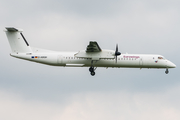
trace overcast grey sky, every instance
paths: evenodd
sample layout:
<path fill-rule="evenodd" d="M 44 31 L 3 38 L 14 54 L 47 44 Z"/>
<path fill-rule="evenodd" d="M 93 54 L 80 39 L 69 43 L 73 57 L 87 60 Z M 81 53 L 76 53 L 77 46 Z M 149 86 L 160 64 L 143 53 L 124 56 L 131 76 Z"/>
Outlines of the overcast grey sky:
<path fill-rule="evenodd" d="M 180 85 L 179 68 L 180 64 L 179 59 L 180 29 L 180 1 L 176 0 L 135 0 L 113 0 L 109 1 L 105 0 L 53 0 L 49 1 L 41 0 L 16 0 L 12 1 L 8 0 L 0 0 L 0 24 L 2 31 L 0 35 L 0 52 L 1 56 L 0 63 L 0 119 L 5 120 L 10 120 L 14 119 L 21 120 L 91 120 L 108 120 L 112 119 L 117 120 L 180 120 Z M 90 40 L 96 40 L 102 49 L 114 49 L 117 42 L 119 45 L 119 49 L 122 53 L 161 54 L 178 66 L 174 69 L 170 69 L 170 73 L 166 75 L 163 70 L 151 69 L 136 69 L 98 68 L 96 72 L 96 76 L 92 77 L 89 73 L 88 68 L 69 68 L 48 66 L 39 64 L 10 57 L 9 54 L 11 52 L 10 47 L 3 29 L 8 26 L 21 28 L 25 31 L 23 33 L 31 46 L 53 50 L 62 51 L 77 51 L 85 49 Z"/>

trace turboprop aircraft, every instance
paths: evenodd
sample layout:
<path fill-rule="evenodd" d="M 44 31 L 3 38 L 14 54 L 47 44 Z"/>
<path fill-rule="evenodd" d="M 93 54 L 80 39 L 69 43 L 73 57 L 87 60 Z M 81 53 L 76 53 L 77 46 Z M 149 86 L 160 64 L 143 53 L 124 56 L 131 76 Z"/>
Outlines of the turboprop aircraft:
<path fill-rule="evenodd" d="M 171 62 L 160 55 L 150 54 L 121 54 L 118 50 L 118 45 L 116 45 L 116 50 L 109 50 L 101 49 L 101 48 L 96 41 L 90 41 L 88 46 L 87 44 L 87 46 L 86 50 L 82 50 L 77 52 L 60 52 L 42 49 L 38 48 L 30 47 L 30 46 L 25 38 L 22 33 L 23 31 L 24 30 L 12 27 L 6 27 L 5 31 L 12 51 L 11 56 L 14 57 L 39 63 L 56 66 L 73 67 L 89 67 L 90 74 L 93 76 L 95 75 L 95 71 L 97 67 L 104 67 L 108 68 L 109 67 L 115 68 L 115 67 L 119 68 L 123 67 L 128 68 L 157 68 L 166 69 L 165 72 L 167 75 L 169 72 L 168 68 L 174 68 L 177 66 Z"/>

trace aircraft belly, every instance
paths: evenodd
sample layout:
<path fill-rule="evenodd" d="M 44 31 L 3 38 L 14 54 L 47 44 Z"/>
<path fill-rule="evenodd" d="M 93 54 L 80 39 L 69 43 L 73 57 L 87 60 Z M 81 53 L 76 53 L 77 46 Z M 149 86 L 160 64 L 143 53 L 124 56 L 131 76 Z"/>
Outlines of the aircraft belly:
<path fill-rule="evenodd" d="M 115 60 L 101 60 L 97 61 L 93 61 L 93 65 L 96 67 L 139 67 L 139 62 L 137 61 L 118 61 L 116 64 Z M 85 65 L 82 65 L 86 67 L 91 66 L 91 60 L 73 60 L 71 61 L 67 61 L 66 64 L 83 64 Z"/>

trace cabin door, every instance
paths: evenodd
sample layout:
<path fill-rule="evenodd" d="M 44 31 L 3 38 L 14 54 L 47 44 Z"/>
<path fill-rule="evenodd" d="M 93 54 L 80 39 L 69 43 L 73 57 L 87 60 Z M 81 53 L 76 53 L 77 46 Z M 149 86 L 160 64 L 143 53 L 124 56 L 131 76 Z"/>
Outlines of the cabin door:
<path fill-rule="evenodd" d="M 140 58 L 139 65 L 142 66 L 143 66 L 143 60 L 144 59 Z"/>
<path fill-rule="evenodd" d="M 64 59 L 62 55 L 59 55 L 58 58 L 58 63 L 62 64 L 64 60 L 62 59 Z"/>

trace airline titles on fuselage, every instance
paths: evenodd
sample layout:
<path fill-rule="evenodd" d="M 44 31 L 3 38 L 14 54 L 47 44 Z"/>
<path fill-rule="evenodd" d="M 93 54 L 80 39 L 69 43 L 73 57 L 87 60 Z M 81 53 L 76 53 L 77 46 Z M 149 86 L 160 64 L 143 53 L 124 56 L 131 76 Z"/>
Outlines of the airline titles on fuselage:
<path fill-rule="evenodd" d="M 127 58 L 133 58 L 137 59 L 141 57 L 137 56 L 125 56 L 125 55 L 122 57 Z"/>

